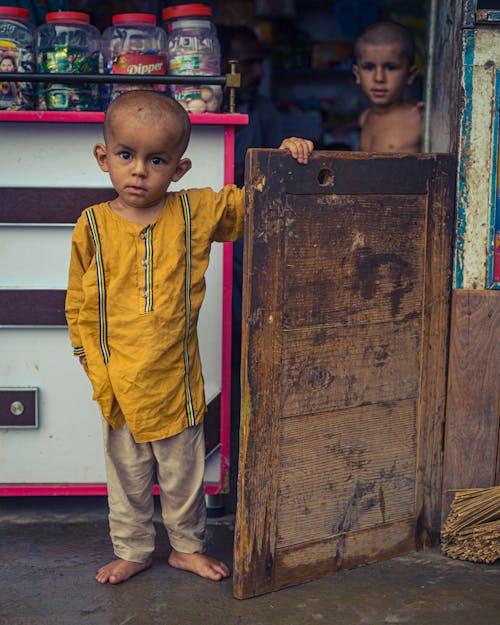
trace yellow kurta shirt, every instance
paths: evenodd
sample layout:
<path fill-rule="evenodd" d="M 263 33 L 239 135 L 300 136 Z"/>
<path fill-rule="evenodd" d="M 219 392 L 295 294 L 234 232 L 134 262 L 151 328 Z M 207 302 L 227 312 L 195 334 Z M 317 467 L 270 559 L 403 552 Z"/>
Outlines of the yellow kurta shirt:
<path fill-rule="evenodd" d="M 165 207 L 155 223 L 145 227 L 125 220 L 112 211 L 108 203 L 99 204 L 85 210 L 77 221 L 73 235 L 66 310 L 70 337 L 75 355 L 86 357 L 86 369 L 104 417 L 115 429 L 125 420 L 137 442 L 148 442 L 172 436 L 202 421 L 206 408 L 197 333 L 198 316 L 205 292 L 205 275 L 212 241 L 232 241 L 242 236 L 244 217 L 244 190 L 229 184 L 218 193 L 209 188 L 167 193 Z"/>

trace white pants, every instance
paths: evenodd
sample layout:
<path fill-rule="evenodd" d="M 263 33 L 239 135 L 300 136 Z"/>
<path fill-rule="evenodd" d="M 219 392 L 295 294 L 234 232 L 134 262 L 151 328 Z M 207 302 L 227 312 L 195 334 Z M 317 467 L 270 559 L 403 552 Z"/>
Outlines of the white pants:
<path fill-rule="evenodd" d="M 103 425 L 108 491 L 110 533 L 115 555 L 122 559 L 142 563 L 146 562 L 154 551 L 155 531 L 153 520 L 154 504 L 152 489 L 156 478 L 159 485 L 163 521 L 167 530 L 171 546 L 177 551 L 185 553 L 203 552 L 206 517 L 203 484 L 205 453 L 203 424 L 185 430 L 176 436 L 149 443 L 135 443 L 127 424 L 114 431 L 104 419 Z"/>

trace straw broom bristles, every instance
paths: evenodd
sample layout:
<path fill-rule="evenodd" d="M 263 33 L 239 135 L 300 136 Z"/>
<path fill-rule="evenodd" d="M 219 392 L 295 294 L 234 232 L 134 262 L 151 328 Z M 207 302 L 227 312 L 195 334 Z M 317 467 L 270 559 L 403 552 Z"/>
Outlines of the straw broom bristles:
<path fill-rule="evenodd" d="M 482 488 L 468 489 L 457 491 L 451 506 L 451 510 L 441 535 L 443 553 L 453 558 L 477 562 L 492 563 L 500 558 L 500 485 L 489 488 Z"/>

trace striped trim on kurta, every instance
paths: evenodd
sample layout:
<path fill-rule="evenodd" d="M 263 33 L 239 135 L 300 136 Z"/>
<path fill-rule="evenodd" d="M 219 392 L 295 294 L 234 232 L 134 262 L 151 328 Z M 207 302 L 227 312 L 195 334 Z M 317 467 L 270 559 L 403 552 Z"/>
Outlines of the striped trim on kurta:
<path fill-rule="evenodd" d="M 154 224 L 150 225 L 143 231 L 145 244 L 145 283 L 144 287 L 146 300 L 145 303 L 145 312 L 148 313 L 153 311 L 153 299 L 154 295 L 153 288 L 153 244 L 152 231 L 154 227 Z"/>
<path fill-rule="evenodd" d="M 190 299 L 191 289 L 191 217 L 189 203 L 187 194 L 183 193 L 180 197 L 185 225 L 185 318 L 184 341 L 184 353 L 185 375 L 184 373 L 185 387 L 186 410 L 188 425 L 190 427 L 195 426 L 195 415 L 190 386 L 190 367 L 188 347 L 189 347 L 189 336 L 191 316 L 191 303 Z"/>
<path fill-rule="evenodd" d="M 92 209 L 88 209 L 85 211 L 95 246 L 95 254 L 98 289 L 99 311 L 100 337 L 100 345 L 104 361 L 107 366 L 110 354 L 108 343 L 107 326 L 106 301 L 105 274 L 102 256 L 102 252 L 98 228 L 94 213 Z"/>

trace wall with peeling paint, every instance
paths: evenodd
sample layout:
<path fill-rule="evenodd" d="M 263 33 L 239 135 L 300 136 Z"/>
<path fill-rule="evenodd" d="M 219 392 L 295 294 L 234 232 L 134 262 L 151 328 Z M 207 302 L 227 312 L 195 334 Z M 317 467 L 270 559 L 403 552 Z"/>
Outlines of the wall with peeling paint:
<path fill-rule="evenodd" d="M 456 237 L 455 288 L 482 289 L 492 286 L 489 268 L 493 241 L 496 186 L 496 175 L 495 170 L 497 143 L 497 132 L 496 120 L 498 105 L 497 94 L 500 77 L 500 22 L 495 26 L 484 26 L 476 24 L 474 28 L 463 28 L 463 68 L 461 84 L 463 95 L 461 110 L 460 137 L 458 154 L 459 158 L 457 197 L 457 228 Z"/>

